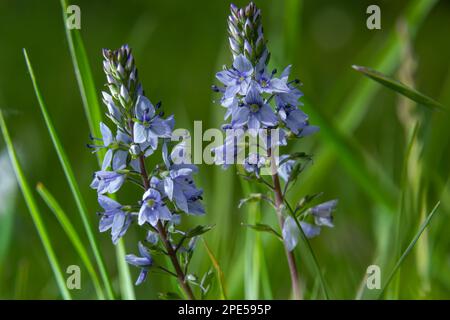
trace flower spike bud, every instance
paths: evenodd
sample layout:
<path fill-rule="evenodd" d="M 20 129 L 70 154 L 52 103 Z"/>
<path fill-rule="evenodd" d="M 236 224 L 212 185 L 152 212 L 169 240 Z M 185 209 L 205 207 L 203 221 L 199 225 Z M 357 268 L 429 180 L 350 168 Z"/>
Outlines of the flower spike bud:
<path fill-rule="evenodd" d="M 261 62 L 266 65 L 268 64 L 269 58 L 268 50 L 264 38 L 261 19 L 260 11 L 252 1 L 249 5 L 244 8 L 239 9 L 233 3 L 230 7 L 231 14 L 228 18 L 228 28 L 230 48 L 234 58 L 242 54 L 255 65 L 262 59 L 265 60 Z"/>

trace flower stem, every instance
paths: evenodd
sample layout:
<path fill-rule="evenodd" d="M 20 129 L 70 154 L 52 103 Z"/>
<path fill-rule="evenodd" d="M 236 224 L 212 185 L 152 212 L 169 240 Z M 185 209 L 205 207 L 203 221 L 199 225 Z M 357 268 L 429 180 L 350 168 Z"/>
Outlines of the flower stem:
<path fill-rule="evenodd" d="M 159 220 L 156 227 L 156 228 L 163 243 L 170 259 L 175 270 L 176 275 L 179 283 L 189 300 L 195 300 L 195 297 L 189 285 L 185 280 L 186 277 L 179 263 L 176 253 L 168 239 L 166 230 L 163 224 Z M 143 185 L 147 191 L 150 187 L 149 180 L 145 165 L 144 156 L 140 156 L 139 159 L 141 178 L 142 176 Z"/>
<path fill-rule="evenodd" d="M 284 219 L 282 213 L 282 207 L 284 202 L 283 195 L 278 174 L 276 169 L 276 165 L 275 158 L 272 154 L 270 148 L 268 151 L 269 157 L 271 158 L 272 180 L 274 189 L 276 212 L 281 231 L 283 229 Z M 290 272 L 292 288 L 293 298 L 300 301 L 301 297 L 298 271 L 297 269 L 295 257 L 293 251 L 289 251 L 285 243 L 283 242 L 286 255 Z"/>

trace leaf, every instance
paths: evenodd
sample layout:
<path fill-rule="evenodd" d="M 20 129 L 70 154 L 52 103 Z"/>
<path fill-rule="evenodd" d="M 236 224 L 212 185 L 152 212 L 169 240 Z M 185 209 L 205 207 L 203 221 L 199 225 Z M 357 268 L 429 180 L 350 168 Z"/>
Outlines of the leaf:
<path fill-rule="evenodd" d="M 406 85 L 379 72 L 370 68 L 361 66 L 353 65 L 352 68 L 370 78 L 380 83 L 390 89 L 405 96 L 414 101 L 420 104 L 430 108 L 434 110 L 443 110 L 445 107 L 438 102 L 414 89 L 407 86 Z"/>
<path fill-rule="evenodd" d="M 251 193 L 248 197 L 244 198 L 239 201 L 238 208 L 241 208 L 244 204 L 258 202 L 262 200 L 264 200 L 273 206 L 274 204 L 272 200 L 266 196 L 260 193 Z"/>
<path fill-rule="evenodd" d="M 226 283 L 225 279 L 224 274 L 216 258 L 209 247 L 206 241 L 207 240 L 202 239 L 206 250 L 209 257 L 216 271 L 222 300 L 227 300 L 226 287 Z"/>
<path fill-rule="evenodd" d="M 124 241 L 123 239 L 120 239 L 116 245 L 116 259 L 118 268 L 120 288 L 121 292 L 121 298 L 125 300 L 135 300 L 135 293 L 132 278 L 131 280 L 131 275 L 128 263 L 126 262 L 125 255 L 126 255 Z"/>
<path fill-rule="evenodd" d="M 57 154 L 76 204 L 82 220 L 91 248 L 100 271 L 101 277 L 105 286 L 108 298 L 113 299 L 113 293 L 112 288 L 101 253 L 91 227 L 88 217 L 88 211 L 84 200 L 82 196 L 72 168 L 64 149 L 61 143 L 51 120 L 36 80 L 32 66 L 25 49 L 23 51 L 27 66 L 37 99 L 49 133 Z"/>
<path fill-rule="evenodd" d="M 38 192 L 44 201 L 54 214 L 80 257 L 92 279 L 95 290 L 99 299 L 104 299 L 104 293 L 101 287 L 99 279 L 96 271 L 90 259 L 89 255 L 85 246 L 81 240 L 80 237 L 67 216 L 59 204 L 53 196 L 45 187 L 42 183 L 38 183 L 36 188 Z"/>
<path fill-rule="evenodd" d="M 265 232 L 270 233 L 274 235 L 279 239 L 282 240 L 282 236 L 271 227 L 268 225 L 260 223 L 257 223 L 253 225 L 251 224 L 242 224 L 242 226 L 248 227 L 254 230 L 261 232 Z"/>
<path fill-rule="evenodd" d="M 194 228 L 187 231 L 185 237 L 188 238 L 192 238 L 198 236 L 207 232 L 213 228 L 215 226 L 213 225 L 199 225 Z"/>
<path fill-rule="evenodd" d="M 67 0 L 61 0 L 62 15 L 65 28 L 66 36 L 73 65 L 75 74 L 80 92 L 87 120 L 92 134 L 97 137 L 101 137 L 99 126 L 102 118 L 102 113 L 98 99 L 96 90 L 90 66 L 79 29 L 69 29 L 66 23 L 67 16 L 66 9 L 68 6 Z"/>
<path fill-rule="evenodd" d="M 408 246 L 403 253 L 391 272 L 388 277 L 381 290 L 377 298 L 380 299 L 392 280 L 394 276 L 401 266 L 402 264 L 414 247 L 416 243 L 424 231 L 430 223 L 433 217 L 437 211 L 440 205 L 440 200 L 432 210 L 420 227 Z"/>
<path fill-rule="evenodd" d="M 66 300 L 71 300 L 71 295 L 67 289 L 65 279 L 63 275 L 57 258 L 54 251 L 48 234 L 42 219 L 42 216 L 39 210 L 31 190 L 19 162 L 13 145 L 3 116 L 2 110 L 0 108 L 0 125 L 2 132 L 8 151 L 11 162 L 18 182 L 35 226 L 37 230 L 50 264 L 50 265 L 55 276 L 58 287 L 62 296 Z"/>

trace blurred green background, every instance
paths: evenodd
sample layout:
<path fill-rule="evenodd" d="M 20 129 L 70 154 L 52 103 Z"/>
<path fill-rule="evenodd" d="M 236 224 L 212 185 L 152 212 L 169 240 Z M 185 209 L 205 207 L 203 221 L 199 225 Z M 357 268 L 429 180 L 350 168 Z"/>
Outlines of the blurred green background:
<path fill-rule="evenodd" d="M 346 152 L 331 135 L 321 132 L 291 146 L 291 151 L 304 151 L 314 155 L 314 162 L 300 178 L 290 195 L 292 203 L 307 193 L 324 192 L 324 200 L 338 198 L 339 205 L 335 215 L 335 228 L 323 230 L 322 235 L 310 241 L 332 296 L 339 299 L 355 299 L 368 266 L 374 263 L 380 264 L 383 278 L 387 276 L 397 258 L 395 250 L 404 249 L 436 202 L 442 200 L 440 210 L 407 259 L 387 298 L 450 299 L 450 234 L 448 230 L 450 215 L 449 153 L 450 119 L 448 112 L 434 113 L 403 98 L 352 70 L 351 64 L 369 66 L 395 77 L 446 105 L 450 105 L 450 41 L 450 1 L 366 1 L 296 0 L 274 1 L 260 0 L 255 3 L 262 9 L 265 33 L 272 56 L 272 65 L 280 70 L 287 64 L 293 64 L 293 76 L 302 80 L 304 93 L 310 103 L 344 140 L 362 153 Z M 77 210 L 41 115 L 23 57 L 22 48 L 26 48 L 57 131 L 67 152 L 91 214 L 90 220 L 97 231 L 96 194 L 88 185 L 98 164 L 86 146 L 89 132 L 67 44 L 59 1 L 1 0 L 0 5 L 0 62 L 0 104 L 30 185 L 43 182 L 58 200 L 87 244 Z M 81 31 L 99 95 L 104 81 L 101 48 L 116 48 L 125 43 L 132 46 L 146 95 L 154 102 L 161 100 L 167 113 L 174 113 L 178 128 L 192 128 L 194 119 L 203 121 L 203 128 L 219 127 L 225 110 L 212 101 L 217 98 L 210 89 L 221 66 L 230 63 L 226 26 L 230 1 L 94 1 L 80 0 L 75 2 L 81 9 Z M 290 290 L 289 275 L 281 243 L 269 235 L 256 233 L 241 226 L 241 222 L 259 218 L 268 223 L 275 221 L 273 211 L 265 205 L 236 208 L 243 194 L 242 185 L 234 172 L 201 164 L 197 183 L 205 189 L 206 217 L 183 219 L 187 224 L 208 223 L 217 225 L 205 237 L 223 269 L 229 298 L 287 298 Z M 0 138 L 0 299 L 60 299 L 48 261 L 11 169 L 4 142 Z M 74 264 L 83 265 L 53 215 L 36 193 L 50 237 L 63 270 Z M 321 298 L 317 276 L 305 248 L 301 246 L 296 253 L 306 298 Z M 137 299 L 155 298 L 158 292 L 172 290 L 173 285 L 166 276 L 153 274 L 146 283 L 136 289 Z M 115 251 L 108 235 L 96 233 L 116 290 L 118 286 Z M 372 3 L 381 7 L 382 30 L 368 30 L 366 9 Z M 191 270 L 206 271 L 212 264 L 200 242 Z M 71 292 L 75 298 L 95 298 L 89 276 L 82 267 L 82 289 Z M 125 238 L 127 253 L 136 253 L 140 234 L 133 227 Z M 418 120 L 420 126 L 409 157 L 405 157 L 412 130 Z M 216 284 L 209 298 L 218 298 Z M 361 176 L 360 166 L 368 171 L 370 176 Z M 139 270 L 130 268 L 134 280 Z M 236 5 L 245 5 L 246 1 L 236 1 Z M 371 298 L 370 291 L 361 296 Z"/>

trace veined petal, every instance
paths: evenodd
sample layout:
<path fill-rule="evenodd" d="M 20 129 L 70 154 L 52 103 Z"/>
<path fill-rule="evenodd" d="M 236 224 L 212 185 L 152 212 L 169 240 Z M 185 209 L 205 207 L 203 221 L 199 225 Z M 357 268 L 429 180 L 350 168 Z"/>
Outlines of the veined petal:
<path fill-rule="evenodd" d="M 136 116 L 139 120 L 144 121 L 144 117 L 146 117 L 150 118 L 154 116 L 155 112 L 154 106 L 152 104 L 145 96 L 141 95 L 140 95 L 137 100 L 135 109 L 136 115 Z"/>
<path fill-rule="evenodd" d="M 100 124 L 100 130 L 103 138 L 104 146 L 109 146 L 113 141 L 113 136 L 111 131 L 102 121 Z"/>
<path fill-rule="evenodd" d="M 249 73 L 250 76 L 253 72 L 253 67 L 251 63 L 245 56 L 241 54 L 242 55 L 237 56 L 234 61 L 233 63 L 233 67 L 237 70 L 242 73 Z"/>
<path fill-rule="evenodd" d="M 142 143 L 146 141 L 146 135 L 147 137 L 146 128 L 141 124 L 136 122 L 134 125 L 133 129 L 134 141 L 136 143 Z"/>

